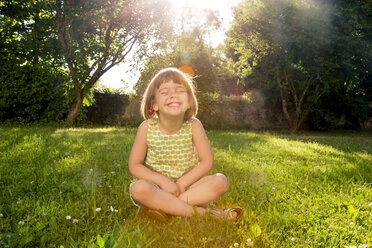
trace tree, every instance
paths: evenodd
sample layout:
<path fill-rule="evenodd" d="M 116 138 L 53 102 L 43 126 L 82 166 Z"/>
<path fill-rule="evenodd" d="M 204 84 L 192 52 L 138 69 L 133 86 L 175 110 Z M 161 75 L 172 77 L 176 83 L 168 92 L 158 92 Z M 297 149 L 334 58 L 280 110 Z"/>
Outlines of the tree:
<path fill-rule="evenodd" d="M 365 44 L 361 41 L 366 35 L 355 26 L 351 28 L 353 41 L 345 40 L 341 43 L 336 44 L 335 41 L 348 38 L 340 32 L 339 27 L 334 24 L 340 5 L 337 1 L 296 1 L 282 0 L 278 1 L 262 0 L 260 1 L 243 1 L 235 10 L 234 22 L 228 33 L 227 45 L 228 49 L 228 56 L 234 61 L 235 67 L 244 81 L 257 87 L 277 92 L 276 96 L 281 103 L 283 114 L 288 123 L 290 131 L 294 132 L 300 127 L 311 110 L 321 97 L 336 84 L 344 83 L 346 79 L 339 76 L 339 72 L 347 68 L 345 61 L 349 61 L 354 67 L 365 58 L 360 56 L 360 49 L 350 49 L 356 44 Z M 348 70 L 353 77 L 349 77 L 350 83 L 354 83 L 359 71 L 355 70 Z M 352 62 L 350 58 L 356 58 Z"/>
<path fill-rule="evenodd" d="M 66 74 L 61 68 L 63 64 L 63 58 L 56 34 L 53 32 L 54 23 L 50 6 L 53 1 L 37 1 L 25 0 L 19 1 L 15 0 L 13 1 L 4 1 L 0 3 L 0 75 L 0 121 L 13 120 L 25 122 L 45 120 L 59 120 L 64 118 L 68 110 L 69 100 L 70 99 L 67 86 L 68 78 Z"/>
<path fill-rule="evenodd" d="M 0 56 L 4 59 L 13 64 L 38 64 L 61 65 L 62 54 L 57 42 L 57 37 L 53 30 L 54 24 L 51 7 L 53 0 L 36 1 L 28 0 L 16 1 L 5 1 L 0 4 L 1 20 L 0 25 L 1 31 L 0 35 L 1 51 Z"/>
<path fill-rule="evenodd" d="M 372 10 L 372 4 L 368 1 L 363 0 L 361 1 L 333 1 L 332 21 L 333 29 L 332 49 L 329 53 L 332 60 L 332 66 L 328 77 L 331 82 L 330 90 L 325 93 L 316 107 L 312 110 L 311 115 L 310 124 L 319 129 L 333 128 L 342 125 L 348 128 L 352 127 L 365 129 L 372 114 L 372 108 L 369 106 L 372 101 L 371 60 L 372 62 L 372 35 L 370 14 Z"/>
<path fill-rule="evenodd" d="M 163 40 L 159 49 L 155 49 L 146 61 L 141 71 L 141 75 L 135 86 L 136 93 L 140 95 L 145 91 L 147 85 L 156 72 L 165 67 L 177 67 L 194 78 L 194 82 L 196 86 L 197 91 L 202 92 L 215 92 L 217 89 L 216 64 L 214 56 L 214 50 L 206 42 L 206 38 L 213 29 L 219 29 L 220 23 L 217 14 L 212 11 L 205 10 L 200 13 L 188 12 L 188 8 L 184 8 L 179 19 L 175 19 L 175 29 L 180 31 L 169 35 L 168 39 Z"/>
<path fill-rule="evenodd" d="M 304 6 L 291 1 L 282 0 L 278 1 L 263 0 L 252 2 L 245 1 L 235 11 L 235 21 L 229 33 L 228 45 L 236 56 L 236 63 L 243 78 L 254 77 L 256 81 L 261 82 L 275 88 L 279 91 L 283 114 L 288 123 L 291 132 L 295 132 L 300 126 L 313 105 L 324 92 L 324 85 L 321 76 L 325 68 L 321 62 L 320 54 L 326 49 L 329 42 L 325 34 L 329 21 L 319 17 L 326 14 L 320 6 Z"/>
<path fill-rule="evenodd" d="M 105 1 L 97 0 L 56 0 L 55 11 L 55 23 L 58 35 L 73 86 L 75 99 L 74 103 L 67 117 L 68 121 L 73 122 L 79 114 L 79 109 L 82 104 L 85 95 L 89 92 L 100 77 L 112 67 L 124 61 L 128 54 L 132 52 L 135 48 L 139 49 L 149 35 L 160 34 L 166 25 L 167 9 L 166 1 L 157 1 L 143 0 L 139 1 L 131 0 L 109 0 Z"/>

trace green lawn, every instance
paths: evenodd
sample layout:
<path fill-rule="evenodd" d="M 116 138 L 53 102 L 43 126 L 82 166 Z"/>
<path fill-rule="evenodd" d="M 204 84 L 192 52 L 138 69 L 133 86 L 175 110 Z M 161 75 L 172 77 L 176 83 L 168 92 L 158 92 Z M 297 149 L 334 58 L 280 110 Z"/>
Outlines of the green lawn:
<path fill-rule="evenodd" d="M 0 247 L 214 247 L 372 247 L 372 133 L 351 132 L 343 133 L 305 133 L 294 135 L 282 133 L 211 131 L 207 133 L 215 156 L 215 167 L 213 172 L 222 172 L 229 178 L 230 190 L 214 205 L 227 208 L 238 205 L 246 209 L 244 219 L 238 224 L 223 220 L 198 216 L 188 218 L 174 217 L 168 225 L 160 224 L 148 219 L 131 204 L 128 189 L 131 178 L 127 166 L 130 149 L 136 133 L 135 128 L 87 128 L 71 129 L 47 127 L 15 127 L 1 126 L 0 131 Z"/>

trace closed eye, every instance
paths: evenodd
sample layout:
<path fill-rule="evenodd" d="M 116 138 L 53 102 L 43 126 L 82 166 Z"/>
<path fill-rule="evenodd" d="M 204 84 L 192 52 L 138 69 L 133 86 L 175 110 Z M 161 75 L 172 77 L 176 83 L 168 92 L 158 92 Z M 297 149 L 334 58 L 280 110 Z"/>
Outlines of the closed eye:
<path fill-rule="evenodd" d="M 186 89 L 182 87 L 180 87 L 176 89 L 176 92 L 182 93 L 186 92 Z"/>

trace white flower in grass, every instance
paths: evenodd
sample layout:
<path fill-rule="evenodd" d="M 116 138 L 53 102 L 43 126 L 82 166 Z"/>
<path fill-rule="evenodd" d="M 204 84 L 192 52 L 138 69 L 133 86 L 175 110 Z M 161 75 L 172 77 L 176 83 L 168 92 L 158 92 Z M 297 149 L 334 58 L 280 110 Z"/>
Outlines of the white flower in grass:
<path fill-rule="evenodd" d="M 18 224 L 22 226 L 23 224 L 24 226 L 25 222 L 21 220 L 21 221 L 18 222 Z"/>
<path fill-rule="evenodd" d="M 31 181 L 30 184 L 34 184 L 34 181 Z"/>
<path fill-rule="evenodd" d="M 292 243 L 293 242 L 296 240 L 293 236 L 291 239 Z"/>
<path fill-rule="evenodd" d="M 93 169 L 90 169 L 90 172 L 93 172 Z"/>
<path fill-rule="evenodd" d="M 234 247 L 239 247 L 239 243 L 234 243 Z"/>
<path fill-rule="evenodd" d="M 68 215 L 64 218 L 67 220 L 70 220 L 71 218 L 72 217 Z"/>
<path fill-rule="evenodd" d="M 350 246 L 347 248 L 357 248 L 357 246 Z"/>
<path fill-rule="evenodd" d="M 298 185 L 300 183 L 297 182 L 294 184 Z"/>
<path fill-rule="evenodd" d="M 272 190 L 275 190 L 277 188 L 273 187 Z"/>
<path fill-rule="evenodd" d="M 78 219 L 73 219 L 72 223 L 73 222 L 74 223 L 78 223 Z"/>
<path fill-rule="evenodd" d="M 357 247 L 361 248 L 367 248 L 367 245 L 366 244 L 362 244 Z"/>
<path fill-rule="evenodd" d="M 369 203 L 368 206 L 372 206 L 372 203 Z"/>
<path fill-rule="evenodd" d="M 350 226 L 354 226 L 355 224 L 356 223 L 352 222 L 351 221 Z"/>
<path fill-rule="evenodd" d="M 110 207 L 111 212 L 113 212 L 117 213 L 119 211 L 115 209 L 111 206 Z"/>
<path fill-rule="evenodd" d="M 250 238 L 248 238 L 246 244 L 249 248 L 250 247 L 253 246 L 253 242 L 252 241 Z"/>
<path fill-rule="evenodd" d="M 358 191 L 362 190 L 360 189 L 362 188 L 357 188 Z"/>
<path fill-rule="evenodd" d="M 3 217 L 3 215 L 4 214 L 0 213 L 0 217 Z"/>
<path fill-rule="evenodd" d="M 96 212 L 100 212 L 101 210 L 101 208 L 96 208 Z"/>

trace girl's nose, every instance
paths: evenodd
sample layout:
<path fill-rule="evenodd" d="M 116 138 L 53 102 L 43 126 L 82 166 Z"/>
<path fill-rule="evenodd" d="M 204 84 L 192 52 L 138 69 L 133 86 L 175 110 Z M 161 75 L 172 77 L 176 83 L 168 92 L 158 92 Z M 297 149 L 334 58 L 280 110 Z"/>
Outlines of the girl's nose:
<path fill-rule="evenodd" d="M 172 90 L 171 92 L 170 90 L 170 97 L 173 97 L 177 95 L 177 92 Z"/>

